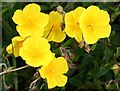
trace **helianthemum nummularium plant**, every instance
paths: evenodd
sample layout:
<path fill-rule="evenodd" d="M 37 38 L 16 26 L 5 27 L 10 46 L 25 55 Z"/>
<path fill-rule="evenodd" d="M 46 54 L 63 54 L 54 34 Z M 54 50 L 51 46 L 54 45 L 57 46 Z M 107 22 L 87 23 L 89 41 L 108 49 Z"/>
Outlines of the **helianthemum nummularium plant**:
<path fill-rule="evenodd" d="M 47 81 L 49 90 L 50 89 L 56 87 L 56 86 L 61 87 L 65 86 L 67 82 L 68 77 L 65 75 L 69 69 L 67 61 L 62 57 L 55 57 L 56 55 L 51 50 L 51 46 L 49 42 L 49 41 L 58 42 L 56 43 L 64 42 L 65 37 L 66 39 L 66 34 L 70 37 L 75 39 L 78 42 L 85 41 L 87 45 L 88 44 L 93 44 L 97 42 L 100 38 L 105 38 L 110 36 L 111 28 L 110 24 L 109 26 L 110 18 L 108 12 L 103 10 L 100 10 L 99 7 L 91 5 L 86 9 L 82 7 L 77 7 L 76 9 L 66 13 L 65 13 L 62 8 L 62 12 L 54 11 L 50 12 L 49 15 L 41 12 L 41 7 L 37 4 L 33 3 L 25 6 L 26 7 L 22 10 L 19 9 L 15 11 L 13 17 L 12 16 L 13 21 L 17 24 L 16 29 L 20 36 L 16 36 L 12 39 L 12 43 L 6 48 L 6 50 L 9 54 L 13 53 L 15 57 L 21 56 L 20 57 L 30 66 L 35 67 L 39 67 L 39 72 L 41 77 Z M 65 29 L 63 26 L 65 23 Z"/>

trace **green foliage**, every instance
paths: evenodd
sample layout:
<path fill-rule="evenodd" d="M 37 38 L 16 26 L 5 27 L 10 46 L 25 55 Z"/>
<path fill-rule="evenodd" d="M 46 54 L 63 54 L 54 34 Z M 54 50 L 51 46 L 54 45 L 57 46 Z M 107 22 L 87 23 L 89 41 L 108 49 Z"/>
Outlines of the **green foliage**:
<path fill-rule="evenodd" d="M 86 8 L 91 5 L 96 5 L 100 7 L 102 9 L 107 10 L 110 15 L 111 20 L 110 24 L 112 28 L 112 31 L 110 37 L 105 39 L 100 39 L 97 43 L 93 45 L 88 45 L 91 47 L 91 51 L 89 53 L 85 51 L 85 47 L 81 48 L 80 48 L 78 43 L 73 39 L 68 37 L 61 43 L 50 42 L 51 46 L 51 51 L 55 53 L 57 57 L 58 56 L 68 56 L 69 66 L 70 68 L 67 74 L 66 74 L 69 78 L 67 83 L 65 87 L 59 88 L 57 87 L 52 89 L 52 91 L 77 91 L 81 89 L 83 89 L 87 91 L 89 91 L 89 89 L 106 90 L 111 91 L 115 90 L 120 90 L 119 85 L 120 87 L 120 66 L 117 70 L 118 70 L 117 76 L 115 73 L 114 75 L 114 70 L 110 69 L 112 68 L 114 64 L 118 64 L 120 61 L 120 28 L 119 30 L 120 24 L 120 5 L 119 3 L 101 2 L 38 2 L 39 5 L 41 5 L 42 12 L 48 13 L 53 10 L 55 10 L 58 5 L 62 6 L 65 12 L 69 12 L 69 11 L 74 9 L 79 6 L 82 6 Z M 17 67 L 21 67 L 27 64 L 19 57 L 14 60 L 13 61 L 12 56 L 7 54 L 5 49 L 7 45 L 11 43 L 11 39 L 18 34 L 16 31 L 15 25 L 12 20 L 12 16 L 15 10 L 18 9 L 23 9 L 23 7 L 29 2 L 3 2 L 2 5 L 2 42 L 3 40 L 2 47 L 2 62 L 6 64 L 7 68 L 8 69 L 12 69 Z M 28 68 L 11 73 L 5 74 L 2 77 L 3 81 L 2 82 L 3 90 L 6 89 L 15 90 L 15 88 L 18 84 L 18 90 L 21 91 L 28 91 L 29 89 L 30 84 L 37 78 L 35 77 L 39 77 L 39 73 L 35 74 L 37 72 L 37 68 L 28 67 Z M 43 90 L 50 91 L 48 90 L 47 89 L 47 85 L 41 77 L 33 86 L 32 88 L 37 89 L 37 91 L 45 91 Z M 3 66 L 3 71 L 6 70 L 5 66 L 4 68 Z M 60 48 L 64 49 L 62 50 L 63 54 L 61 52 Z M 110 82 L 111 80 L 115 80 L 111 83 Z M 16 60 L 16 63 L 13 62 Z"/>

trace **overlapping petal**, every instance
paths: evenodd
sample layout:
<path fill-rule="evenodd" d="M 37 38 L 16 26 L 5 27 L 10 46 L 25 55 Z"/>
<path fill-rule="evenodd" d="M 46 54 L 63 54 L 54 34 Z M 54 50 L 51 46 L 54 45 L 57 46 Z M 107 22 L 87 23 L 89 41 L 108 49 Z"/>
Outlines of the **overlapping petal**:
<path fill-rule="evenodd" d="M 12 43 L 9 45 L 8 46 L 6 49 L 6 50 L 9 54 L 13 53 L 15 57 L 18 57 L 19 55 L 19 50 L 22 46 L 23 43 L 25 39 L 19 36 L 15 36 L 17 37 L 12 38 Z"/>
<path fill-rule="evenodd" d="M 80 27 L 79 26 L 80 23 L 78 23 L 79 18 L 84 10 L 84 8 L 83 7 L 79 7 L 77 8 L 73 11 L 71 11 L 67 13 L 66 12 L 65 19 L 65 30 L 64 30 L 68 36 L 73 38 L 74 37 L 79 43 L 82 39 L 82 32 Z"/>
<path fill-rule="evenodd" d="M 64 32 L 62 31 L 61 26 L 61 25 L 63 21 L 62 15 L 61 15 L 56 11 L 57 12 L 53 11 L 51 13 L 50 11 L 49 17 L 50 17 L 48 25 L 45 27 L 45 29 L 43 37 L 47 38 L 48 41 L 61 42 L 65 39 L 66 36 Z"/>
<path fill-rule="evenodd" d="M 25 60 L 27 64 L 31 66 L 36 67 L 43 65 L 48 65 L 49 63 L 52 59 L 54 55 L 50 50 L 50 45 L 46 39 L 45 38 L 35 37 L 30 37 L 28 38 L 27 38 L 23 44 L 23 47 L 21 47 L 20 52 L 21 53 L 19 53 L 21 57 Z"/>

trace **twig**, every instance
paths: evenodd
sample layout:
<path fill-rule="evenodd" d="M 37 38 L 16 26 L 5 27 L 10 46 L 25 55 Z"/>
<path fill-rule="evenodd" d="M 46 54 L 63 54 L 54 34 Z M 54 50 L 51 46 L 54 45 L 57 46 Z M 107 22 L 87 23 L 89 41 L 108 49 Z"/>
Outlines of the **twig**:
<path fill-rule="evenodd" d="M 36 79 L 30 84 L 29 89 L 31 89 L 36 83 L 40 78 L 39 76 L 37 79 Z"/>
<path fill-rule="evenodd" d="M 6 70 L 0 73 L 0 76 L 4 74 L 9 73 L 23 69 L 29 67 L 29 65 L 26 65 L 12 70 Z"/>

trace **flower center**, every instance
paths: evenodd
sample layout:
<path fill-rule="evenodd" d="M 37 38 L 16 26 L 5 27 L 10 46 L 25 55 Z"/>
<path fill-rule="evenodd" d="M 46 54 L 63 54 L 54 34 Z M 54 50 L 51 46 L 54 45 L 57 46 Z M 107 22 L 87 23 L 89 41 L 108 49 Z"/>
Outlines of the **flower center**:
<path fill-rule="evenodd" d="M 93 30 L 93 26 L 95 25 L 91 24 L 86 27 L 89 28 Z"/>
<path fill-rule="evenodd" d="M 54 69 L 52 69 L 51 72 L 54 72 Z"/>

